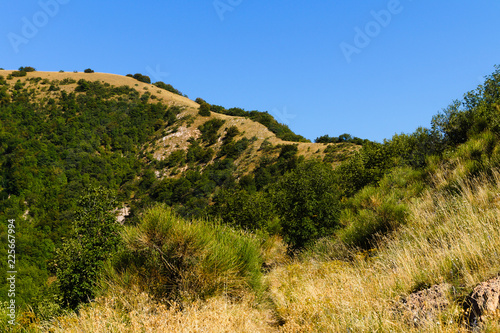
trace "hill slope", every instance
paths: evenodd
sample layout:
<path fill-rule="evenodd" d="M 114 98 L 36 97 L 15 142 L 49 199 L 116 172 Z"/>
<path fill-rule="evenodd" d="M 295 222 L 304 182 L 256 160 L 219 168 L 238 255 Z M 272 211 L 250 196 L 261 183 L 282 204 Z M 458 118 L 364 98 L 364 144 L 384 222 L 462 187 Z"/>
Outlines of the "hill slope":
<path fill-rule="evenodd" d="M 180 102 L 169 104 L 167 93 L 163 104 L 149 92 L 93 81 L 63 82 L 75 86 L 67 91 L 59 83 L 32 76 L 22 82 L 0 77 L 0 218 L 15 219 L 18 240 L 19 298 L 33 306 L 22 314 L 24 328 L 34 322 L 36 329 L 49 331 L 94 330 L 105 327 L 121 332 L 161 327 L 164 332 L 179 330 L 176 322 L 197 329 L 239 331 L 426 331 L 457 332 L 470 330 L 499 331 L 498 309 L 477 295 L 495 298 L 494 289 L 480 290 L 497 284 L 500 271 L 498 205 L 500 154 L 500 68 L 480 86 L 433 118 L 431 129 L 419 128 L 414 133 L 397 135 L 382 144 L 364 141 L 362 147 L 287 143 L 272 137 L 266 128 L 247 119 L 206 112 Z M 129 217 L 117 224 L 111 207 L 130 209 Z M 4 324 L 9 308 L 2 306 Z M 79 307 L 79 312 L 60 313 Z M 8 229 L 0 225 L 2 236 Z"/>
<path fill-rule="evenodd" d="M 304 157 L 328 158 L 332 165 L 351 155 L 359 148 L 351 144 L 323 144 L 286 142 L 280 139 L 263 125 L 244 117 L 235 117 L 213 112 L 207 118 L 198 114 L 199 105 L 185 97 L 129 77 L 98 73 L 71 73 L 0 71 L 0 217 L 5 220 L 15 219 L 19 233 L 18 253 L 19 271 L 26 276 L 18 281 L 19 306 L 32 302 L 42 302 L 50 295 L 55 272 L 52 265 L 56 251 L 63 244 L 63 237 L 71 235 L 79 200 L 90 188 L 102 187 L 111 191 L 116 199 L 115 206 L 119 221 L 126 224 L 137 223 L 145 207 L 161 202 L 173 207 L 181 214 L 188 217 L 212 216 L 223 219 L 228 224 L 239 223 L 241 214 L 246 214 L 247 228 L 253 229 L 268 223 L 276 212 L 269 206 L 264 206 L 259 222 L 254 221 L 256 210 L 250 208 L 255 200 L 262 200 L 262 192 Z M 230 199 L 244 197 L 247 201 L 239 200 L 227 205 Z M 225 217 L 216 207 L 225 206 Z M 0 232 L 5 236 L 8 229 L 3 228 Z M 0 286 L 6 293 L 7 283 Z M 239 212 L 239 218 L 233 217 L 233 212 Z M 242 209 L 241 204 L 246 205 L 249 209 Z"/>
<path fill-rule="evenodd" d="M 236 126 L 240 132 L 239 138 L 245 137 L 248 139 L 257 138 L 252 144 L 254 150 L 258 150 L 261 144 L 266 140 L 273 145 L 290 144 L 290 142 L 277 138 L 275 134 L 263 125 L 244 117 L 230 116 L 213 112 L 210 117 L 202 117 L 198 115 L 199 104 L 187 98 L 150 84 L 139 81 L 131 77 L 102 73 L 82 73 L 48 72 L 35 71 L 29 72 L 23 77 L 16 77 L 8 81 L 13 85 L 17 81 L 27 84 L 26 89 L 38 85 L 39 93 L 38 98 L 58 98 L 61 91 L 74 92 L 78 85 L 78 80 L 84 80 L 92 82 L 98 82 L 116 87 L 126 86 L 136 90 L 140 93 L 149 93 L 153 96 L 150 100 L 151 103 L 159 102 L 170 107 L 175 106 L 181 108 L 183 112 L 177 118 L 194 117 L 189 122 L 189 126 L 180 127 L 177 135 L 164 136 L 160 139 L 164 146 L 174 146 L 179 145 L 185 150 L 188 144 L 187 140 L 192 137 L 197 138 L 200 134 L 197 128 L 205 122 L 213 118 L 221 119 L 227 122 L 218 131 L 220 135 L 229 127 Z M 323 158 L 326 145 L 313 143 L 297 142 L 299 155 L 309 158 L 315 156 Z M 55 91 L 44 90 L 37 82 L 29 81 L 39 77 L 47 86 L 52 84 L 59 88 Z M 165 159 L 164 153 L 171 153 L 173 149 L 155 152 L 155 158 L 160 159 Z M 0 74 L 6 77 L 16 71 L 10 70 L 2 70 Z M 346 153 L 356 149 L 355 145 L 347 145 Z"/>

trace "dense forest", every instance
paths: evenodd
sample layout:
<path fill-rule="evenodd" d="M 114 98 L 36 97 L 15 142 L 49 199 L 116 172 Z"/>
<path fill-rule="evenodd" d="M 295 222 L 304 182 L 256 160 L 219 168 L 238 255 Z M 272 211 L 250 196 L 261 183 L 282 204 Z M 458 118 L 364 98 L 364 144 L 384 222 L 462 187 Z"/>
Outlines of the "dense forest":
<path fill-rule="evenodd" d="M 351 137 L 348 133 L 338 137 L 320 136 L 315 142 L 326 146 L 324 159 L 299 156 L 296 142 L 308 141 L 276 121 L 268 113 L 216 106 L 199 99 L 200 109 L 197 116 L 207 120 L 198 127 L 201 136 L 189 138 L 188 149 L 174 151 L 166 159 L 157 160 L 145 149 L 163 134 L 189 122 L 191 118 L 182 116 L 183 106 L 167 106 L 149 93 L 126 86 L 117 87 L 103 82 L 88 80 L 47 80 L 33 75 L 21 82 L 27 71 L 22 68 L 7 76 L 0 76 L 0 220 L 16 219 L 17 305 L 42 319 L 51 318 L 65 309 L 74 309 L 99 295 L 104 288 L 98 282 L 101 276 L 134 284 L 160 300 L 185 300 L 194 295 L 203 299 L 222 292 L 236 295 L 245 288 L 261 296 L 266 287 L 261 278 L 269 267 L 261 252 L 272 237 L 283 239 L 288 257 L 297 259 L 305 255 L 324 260 L 352 260 L 354 253 L 376 249 L 381 241 L 408 223 L 409 205 L 434 185 L 437 171 L 446 172 L 446 181 L 440 185 L 445 193 L 459 194 L 464 180 L 493 176 L 493 169 L 500 167 L 500 67 L 482 84 L 432 118 L 432 128 L 419 128 L 411 134 L 399 134 L 381 143 Z M 253 137 L 242 136 L 237 126 L 223 127 L 225 120 L 212 117 L 211 113 L 242 117 L 261 123 L 278 137 L 289 142 L 277 145 L 266 142 L 259 147 L 260 155 L 251 173 L 237 172 L 236 161 L 245 158 Z M 7 223 L 0 224 L 1 252 L 7 254 Z M 120 223 L 116 222 L 116 212 L 124 206 L 130 207 L 130 214 Z M 350 154 L 338 154 L 347 143 L 358 147 Z M 3 281 L 0 290 L 0 300 L 6 301 L 8 285 Z M 0 262 L 2 280 L 6 282 L 7 260 Z M 182 95 L 169 85 L 160 82 L 154 86 Z M 163 170 L 170 170 L 171 177 L 158 177 Z M 77 84 L 72 92 L 62 88 Z M 221 273 L 226 281 L 218 280 Z"/>

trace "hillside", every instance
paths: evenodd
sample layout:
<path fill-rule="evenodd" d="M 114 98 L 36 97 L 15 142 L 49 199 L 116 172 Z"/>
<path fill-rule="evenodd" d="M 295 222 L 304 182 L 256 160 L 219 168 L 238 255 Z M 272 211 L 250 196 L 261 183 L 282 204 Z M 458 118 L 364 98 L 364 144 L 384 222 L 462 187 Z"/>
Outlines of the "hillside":
<path fill-rule="evenodd" d="M 140 93 L 148 92 L 152 96 L 149 102 L 154 103 L 159 102 L 170 107 L 176 106 L 183 110 L 178 116 L 179 119 L 188 118 L 187 125 L 177 127 L 175 133 L 168 127 L 162 128 L 163 132 L 172 133 L 150 143 L 159 149 L 153 152 L 156 159 L 163 160 L 171 153 L 177 149 L 188 149 L 188 139 L 192 137 L 196 138 L 200 136 L 198 127 L 208 120 L 215 118 L 224 120 L 225 124 L 218 130 L 218 134 L 222 134 L 229 127 L 236 126 L 240 133 L 236 138 L 240 139 L 244 137 L 248 139 L 257 138 L 250 144 L 254 153 L 249 156 L 245 164 L 251 166 L 256 163 L 251 161 L 261 156 L 257 151 L 265 140 L 274 146 L 291 143 L 278 138 L 262 124 L 243 117 L 229 116 L 213 112 L 210 117 L 198 117 L 199 104 L 187 98 L 158 87 L 154 85 L 139 81 L 131 77 L 102 73 L 82 73 L 48 72 L 34 71 L 36 72 L 27 72 L 27 76 L 14 78 L 9 83 L 13 84 L 18 81 L 26 85 L 26 89 L 37 86 L 38 94 L 36 98 L 40 99 L 47 98 L 58 98 L 61 91 L 74 92 L 80 79 L 92 82 L 98 82 L 116 87 L 127 86 L 136 90 Z M 315 157 L 324 158 L 326 145 L 313 143 L 297 142 L 298 154 L 307 158 Z M 43 90 L 43 84 L 49 85 L 53 84 L 59 88 L 55 92 L 48 89 Z M 7 77 L 13 70 L 2 70 L 0 75 Z M 348 152 L 356 149 L 355 145 L 351 145 L 343 151 Z M 35 78 L 41 78 L 41 82 L 30 81 Z M 222 142 L 220 137 L 218 143 Z M 214 146 L 218 148 L 219 144 Z"/>
<path fill-rule="evenodd" d="M 500 187 L 500 73 L 498 68 L 479 88 L 466 94 L 463 101 L 456 101 L 432 119 L 432 129 L 420 128 L 409 134 L 399 134 L 381 144 L 344 136 L 338 138 L 320 137 L 323 143 L 287 142 L 277 137 L 277 132 L 304 141 L 264 113 L 217 107 L 197 98 L 200 103 L 129 77 L 94 73 L 57 73 L 0 71 L 0 217 L 16 223 L 16 292 L 18 329 L 53 332 L 105 331 L 118 332 L 155 331 L 302 332 L 306 331 L 413 332 L 499 331 L 497 288 L 500 271 L 500 232 L 498 194 Z M 0 324 L 8 327 L 9 304 L 3 303 Z M 0 225 L 0 233 L 6 241 L 9 227 Z M 6 302 L 9 285 L 5 283 L 0 294 Z M 0 264 L 7 273 L 6 259 Z M 4 241 L 2 254 L 9 249 Z"/>
<path fill-rule="evenodd" d="M 351 143 L 333 144 L 319 144 L 303 142 L 287 142 L 280 139 L 265 126 L 246 117 L 238 117 L 212 112 L 207 116 L 200 116 L 198 104 L 180 95 L 130 77 L 97 73 L 63 73 L 28 71 L 0 71 L 0 217 L 17 221 L 20 234 L 18 253 L 21 272 L 28 277 L 19 280 L 19 306 L 42 301 L 48 295 L 55 272 L 51 266 L 57 249 L 63 244 L 62 237 L 71 233 L 79 198 L 90 189 L 101 187 L 113 193 L 115 213 L 122 224 L 136 224 L 144 208 L 156 203 L 166 203 L 185 217 L 209 216 L 223 219 L 227 224 L 241 223 L 235 221 L 232 212 L 242 213 L 241 207 L 226 207 L 231 198 L 246 197 L 248 205 L 261 194 L 284 173 L 301 159 L 314 157 L 320 159 L 328 158 L 329 163 L 333 165 L 353 154 L 360 147 Z M 275 213 L 271 208 L 258 221 L 252 222 L 245 227 L 254 229 Z M 252 211 L 245 211 L 247 221 L 252 221 Z M 255 112 L 275 122 L 268 114 Z M 224 215 L 215 207 L 225 206 Z"/>

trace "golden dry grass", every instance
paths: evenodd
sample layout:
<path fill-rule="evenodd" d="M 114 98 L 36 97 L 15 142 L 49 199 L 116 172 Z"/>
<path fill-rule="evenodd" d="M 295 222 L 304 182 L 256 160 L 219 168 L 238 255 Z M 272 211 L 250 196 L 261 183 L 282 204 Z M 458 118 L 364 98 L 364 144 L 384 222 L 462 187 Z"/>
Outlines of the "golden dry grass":
<path fill-rule="evenodd" d="M 123 333 L 148 332 L 155 333 L 170 332 L 175 333 L 186 332 L 269 332 L 273 320 L 270 311 L 259 309 L 250 295 L 237 302 L 232 301 L 222 297 L 213 298 L 203 302 L 197 301 L 187 304 L 172 304 L 168 306 L 154 302 L 147 294 L 136 291 L 127 291 L 115 289 L 113 296 L 102 298 L 80 310 L 78 315 L 74 314 L 59 317 L 42 325 L 37 329 L 41 332 L 68 333 L 94 332 L 99 333 Z"/>
<path fill-rule="evenodd" d="M 9 82 L 15 82 L 18 80 L 25 83 L 26 79 L 40 77 L 44 79 L 61 81 L 65 79 L 72 79 L 76 81 L 82 79 L 94 82 L 95 81 L 105 82 L 118 87 L 121 86 L 129 86 L 143 93 L 147 91 L 163 100 L 162 102 L 169 105 L 183 106 L 196 109 L 200 106 L 195 102 L 187 98 L 159 88 L 153 85 L 142 82 L 130 77 L 113 74 L 101 73 L 96 73 L 50 72 L 37 71 L 33 72 L 28 72 L 26 77 L 15 77 Z M 67 91 L 73 91 L 76 86 L 76 83 L 72 84 L 66 85 L 61 85 L 60 88 Z M 0 71 L 0 75 L 6 76 L 14 71 L 11 70 Z"/>

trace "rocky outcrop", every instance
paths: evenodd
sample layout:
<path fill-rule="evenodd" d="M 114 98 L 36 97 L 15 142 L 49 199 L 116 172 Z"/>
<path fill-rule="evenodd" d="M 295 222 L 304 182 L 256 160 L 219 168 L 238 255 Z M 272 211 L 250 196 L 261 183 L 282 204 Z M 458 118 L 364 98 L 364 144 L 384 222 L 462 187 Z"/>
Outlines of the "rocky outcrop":
<path fill-rule="evenodd" d="M 478 326 L 482 321 L 485 316 L 498 314 L 500 311 L 500 277 L 496 277 L 480 284 L 474 288 L 471 294 L 467 298 L 466 303 L 466 312 L 469 325 L 473 327 Z"/>
<path fill-rule="evenodd" d="M 399 308 L 401 312 L 401 309 L 405 318 L 416 326 L 424 326 L 429 323 L 436 321 L 440 313 L 450 305 L 449 294 L 451 287 L 449 284 L 440 284 L 411 294 L 407 297 L 402 299 Z"/>

